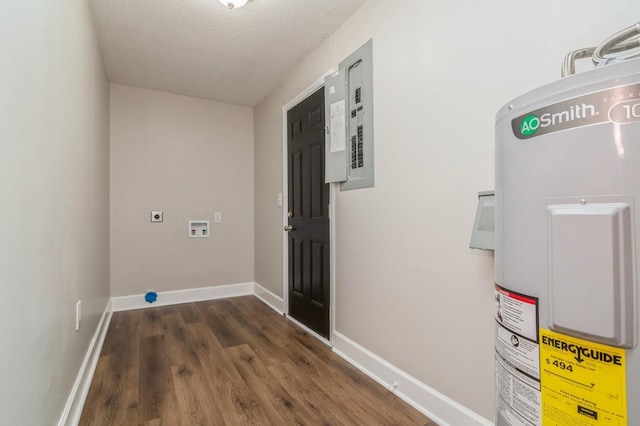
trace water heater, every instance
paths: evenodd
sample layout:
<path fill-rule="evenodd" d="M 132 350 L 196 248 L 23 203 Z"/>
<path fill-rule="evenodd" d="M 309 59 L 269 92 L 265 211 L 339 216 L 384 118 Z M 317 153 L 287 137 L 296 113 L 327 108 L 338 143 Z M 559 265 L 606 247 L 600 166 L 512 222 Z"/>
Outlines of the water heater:
<path fill-rule="evenodd" d="M 498 111 L 496 126 L 495 256 L 496 276 L 495 293 L 496 425 L 588 426 L 593 425 L 640 425 L 640 350 L 638 346 L 638 271 L 640 252 L 640 59 L 611 60 L 604 55 L 627 45 L 613 38 L 602 48 L 577 50 L 569 62 L 568 74 L 573 73 L 573 60 L 591 53 L 602 59 L 594 69 L 567 77 L 515 99 Z M 640 33 L 640 25 L 626 30 L 626 35 Z"/>

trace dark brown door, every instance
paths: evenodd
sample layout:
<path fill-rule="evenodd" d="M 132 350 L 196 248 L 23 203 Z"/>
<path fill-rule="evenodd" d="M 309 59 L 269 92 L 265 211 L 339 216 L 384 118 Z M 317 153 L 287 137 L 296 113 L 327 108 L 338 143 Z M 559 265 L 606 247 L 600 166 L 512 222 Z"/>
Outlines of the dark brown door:
<path fill-rule="evenodd" d="M 324 183 L 324 122 L 324 90 L 320 89 L 288 112 L 288 202 L 289 230 L 288 243 L 289 281 L 289 315 L 301 322 L 324 337 L 329 337 L 330 267 L 329 260 L 329 220 L 328 216 L 329 196 L 329 185 Z"/>

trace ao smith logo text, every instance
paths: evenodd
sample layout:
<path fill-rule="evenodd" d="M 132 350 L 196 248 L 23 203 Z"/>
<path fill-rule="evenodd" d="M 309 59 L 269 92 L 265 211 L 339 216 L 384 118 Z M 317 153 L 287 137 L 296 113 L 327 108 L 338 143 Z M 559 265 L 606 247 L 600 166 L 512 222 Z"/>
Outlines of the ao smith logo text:
<path fill-rule="evenodd" d="M 568 343 L 560 339 L 554 338 L 547 336 L 542 336 L 542 344 L 573 354 L 576 360 L 580 363 L 586 360 L 592 360 L 615 365 L 622 366 L 622 357 L 618 355 L 613 355 L 603 351 L 571 343 Z"/>
<path fill-rule="evenodd" d="M 530 115 L 524 118 L 520 125 L 520 133 L 525 136 L 529 136 L 534 134 L 541 128 L 546 128 L 550 126 L 554 126 L 590 117 L 595 117 L 598 113 L 595 106 L 593 105 L 583 103 L 570 106 L 569 109 L 555 113 L 547 112 L 539 116 L 534 115 Z"/>
<path fill-rule="evenodd" d="M 511 121 L 512 131 L 517 138 L 522 140 L 560 131 L 604 123 L 626 124 L 631 123 L 640 123 L 640 83 L 622 86 L 584 95 L 546 106 L 519 116 Z"/>

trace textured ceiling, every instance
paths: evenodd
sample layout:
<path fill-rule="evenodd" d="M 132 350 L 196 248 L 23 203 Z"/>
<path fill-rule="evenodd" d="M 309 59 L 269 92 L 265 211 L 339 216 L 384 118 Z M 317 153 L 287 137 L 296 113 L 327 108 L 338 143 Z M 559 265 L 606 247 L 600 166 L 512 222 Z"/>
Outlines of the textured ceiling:
<path fill-rule="evenodd" d="M 110 81 L 235 104 L 253 106 L 262 100 L 281 80 L 284 73 L 337 29 L 365 0 L 251 0 L 244 8 L 229 10 L 217 0 L 90 0 L 99 39 Z"/>

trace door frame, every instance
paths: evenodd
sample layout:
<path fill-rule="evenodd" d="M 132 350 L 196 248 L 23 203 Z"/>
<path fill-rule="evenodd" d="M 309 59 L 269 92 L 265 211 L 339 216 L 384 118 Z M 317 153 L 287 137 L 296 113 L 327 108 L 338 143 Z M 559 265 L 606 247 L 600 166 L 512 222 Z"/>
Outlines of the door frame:
<path fill-rule="evenodd" d="M 323 342 L 333 346 L 333 338 L 335 330 L 335 308 L 336 304 L 335 289 L 335 266 L 336 262 L 335 249 L 336 222 L 335 217 L 336 192 L 339 188 L 339 183 L 329 183 L 329 228 L 330 272 L 330 308 L 329 313 L 330 323 L 329 338 L 326 339 L 288 315 L 289 306 L 288 283 L 289 279 L 288 250 L 288 233 L 283 231 L 284 226 L 288 224 L 288 144 L 288 130 L 287 115 L 288 111 L 315 92 L 324 86 L 325 77 L 334 73 L 336 69 L 332 68 L 303 90 L 283 105 L 282 110 L 283 147 L 282 152 L 283 163 L 282 180 L 283 185 L 282 190 L 283 197 L 281 230 L 283 235 L 282 241 L 283 265 L 283 312 L 287 318 L 293 321 Z M 325 116 L 325 126 L 327 118 Z"/>

